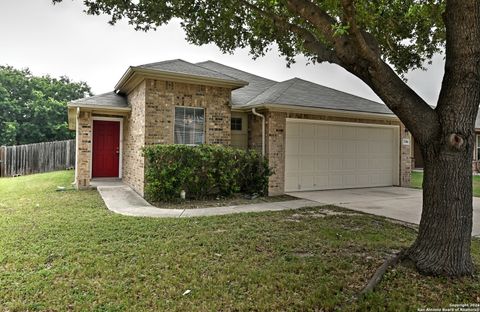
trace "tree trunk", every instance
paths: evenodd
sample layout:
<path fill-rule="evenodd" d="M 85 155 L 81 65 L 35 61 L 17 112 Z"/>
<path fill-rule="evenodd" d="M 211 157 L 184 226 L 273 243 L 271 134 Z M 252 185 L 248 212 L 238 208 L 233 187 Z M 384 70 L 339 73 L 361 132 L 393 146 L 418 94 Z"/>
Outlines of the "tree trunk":
<path fill-rule="evenodd" d="M 421 146 L 424 159 L 423 208 L 418 237 L 406 255 L 413 261 L 420 272 L 428 274 L 454 276 L 470 275 L 474 272 L 470 252 L 473 210 L 472 199 L 472 162 L 475 134 L 474 129 L 480 98 L 480 3 L 476 0 L 448 0 L 444 17 L 446 28 L 446 54 L 445 71 L 438 103 L 435 109 L 440 127 L 438 133 L 423 140 Z"/>
<path fill-rule="evenodd" d="M 413 260 L 418 270 L 425 274 L 456 276 L 469 275 L 473 273 L 473 266 L 470 254 L 472 223 L 472 171 L 471 167 L 472 155 L 472 149 L 467 149 L 459 153 L 452 154 L 444 150 L 438 153 L 433 152 L 432 147 L 424 151 L 424 161 L 425 159 L 423 190 L 423 208 L 418 237 L 408 252 L 408 257 Z"/>

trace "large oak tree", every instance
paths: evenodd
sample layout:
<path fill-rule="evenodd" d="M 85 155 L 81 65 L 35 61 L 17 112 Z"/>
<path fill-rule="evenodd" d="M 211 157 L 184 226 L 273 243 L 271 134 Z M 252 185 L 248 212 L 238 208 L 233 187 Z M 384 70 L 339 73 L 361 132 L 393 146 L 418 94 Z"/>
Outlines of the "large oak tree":
<path fill-rule="evenodd" d="M 259 56 L 275 44 L 290 63 L 296 55 L 302 54 L 314 62 L 328 62 L 339 65 L 365 82 L 404 123 L 420 146 L 425 163 L 423 190 L 423 208 L 418 237 L 406 254 L 422 273 L 456 276 L 472 274 L 473 267 L 470 251 L 472 223 L 472 172 L 471 165 L 474 143 L 474 124 L 480 100 L 480 0 L 169 0 L 165 1 L 149 0 L 84 0 L 88 14 L 109 14 L 112 24 L 125 17 L 138 30 L 147 30 L 161 26 L 174 18 L 181 19 L 189 41 L 195 44 L 214 43 L 225 52 L 232 52 L 237 48 L 250 47 L 253 56 Z M 438 102 L 435 108 L 431 107 L 406 84 L 402 76 L 407 70 L 420 68 L 436 53 L 445 53 L 445 72 Z"/>

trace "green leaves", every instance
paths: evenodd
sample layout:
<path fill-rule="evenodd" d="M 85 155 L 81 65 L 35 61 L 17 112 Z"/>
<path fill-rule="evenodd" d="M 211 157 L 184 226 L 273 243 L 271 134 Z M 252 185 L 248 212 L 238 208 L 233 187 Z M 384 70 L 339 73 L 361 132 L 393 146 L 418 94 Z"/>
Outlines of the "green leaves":
<path fill-rule="evenodd" d="M 112 24 L 125 18 L 138 30 L 151 30 L 176 18 L 181 20 L 189 42 L 199 45 L 214 43 L 224 52 L 233 53 L 235 49 L 249 47 L 253 57 L 261 56 L 275 45 L 291 64 L 296 55 L 303 54 L 312 61 L 329 61 L 325 56 L 309 48 L 311 41 L 293 30 L 291 24 L 313 34 L 316 40 L 330 50 L 335 45 L 326 39 L 325 31 L 305 16 L 327 16 L 326 21 L 334 31 L 334 37 L 343 37 L 348 41 L 352 41 L 349 32 L 349 27 L 340 0 L 293 1 L 279 0 L 217 0 L 213 1 L 197 0 L 170 0 L 166 1 L 142 0 L 135 4 L 131 1 L 119 0 L 84 0 L 89 15 L 110 14 Z M 425 60 L 430 59 L 433 54 L 443 50 L 445 39 L 445 29 L 441 15 L 445 9 L 445 0 L 355 0 L 354 20 L 359 28 L 378 45 L 382 58 L 394 66 L 398 73 L 403 73 L 410 69 L 422 67 Z M 314 5 L 315 9 L 302 16 L 298 12 L 307 10 L 306 3 Z M 63 1 L 53 0 L 54 3 Z"/>
<path fill-rule="evenodd" d="M 202 199 L 223 196 L 227 197 L 240 192 L 250 194 L 265 194 L 268 186 L 268 178 L 270 174 L 267 161 L 255 151 L 248 151 L 217 145 L 202 145 L 198 146 L 178 145 L 155 145 L 145 147 L 143 151 L 147 163 L 145 176 L 146 180 L 146 196 L 149 200 L 157 202 L 179 198 L 181 190 L 185 190 L 188 199 Z"/>
<path fill-rule="evenodd" d="M 25 144 L 46 141 L 64 140 L 72 138 L 74 134 L 68 130 L 67 121 L 67 102 L 91 94 L 89 86 L 83 82 L 77 83 L 71 82 L 69 78 L 64 76 L 58 79 L 47 76 L 41 77 L 34 77 L 28 69 L 18 70 L 8 66 L 0 66 L 0 145 L 6 145 Z"/>

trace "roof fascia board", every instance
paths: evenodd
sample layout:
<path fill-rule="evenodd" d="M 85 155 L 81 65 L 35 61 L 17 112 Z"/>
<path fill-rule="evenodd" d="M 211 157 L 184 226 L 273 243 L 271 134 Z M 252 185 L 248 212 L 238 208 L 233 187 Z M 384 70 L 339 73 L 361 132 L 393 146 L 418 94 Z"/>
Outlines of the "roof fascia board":
<path fill-rule="evenodd" d="M 80 104 L 70 103 L 66 106 L 69 108 L 75 108 L 77 107 L 86 109 L 99 110 L 111 111 L 124 112 L 130 112 L 132 108 L 128 107 L 117 107 L 101 105 L 89 104 Z"/>
<path fill-rule="evenodd" d="M 127 94 L 140 82 L 144 79 L 160 79 L 178 82 L 182 82 L 214 86 L 221 86 L 236 89 L 248 85 L 249 82 L 238 80 L 238 82 L 215 78 L 184 74 L 166 71 L 162 71 L 137 67 L 130 67 L 122 77 L 115 87 L 116 91 Z"/>
<path fill-rule="evenodd" d="M 90 106 L 68 106 L 68 126 L 70 130 L 76 130 L 76 120 L 77 108 L 80 108 L 81 111 L 87 111 L 93 114 L 115 115 L 122 116 L 127 116 L 131 112 L 131 108 L 123 108 L 117 109 L 113 108 L 107 108 L 98 106 L 94 106 L 88 105 Z"/>
<path fill-rule="evenodd" d="M 266 109 L 276 111 L 291 113 L 301 113 L 320 114 L 342 116 L 340 117 L 346 116 L 346 117 L 354 115 L 358 116 L 359 115 L 366 117 L 382 119 L 387 119 L 398 120 L 397 116 L 393 114 L 388 114 L 365 112 L 346 110 L 342 110 L 322 108 L 309 107 L 303 106 L 287 105 L 269 104 L 261 104 L 259 105 L 248 105 L 250 106 L 232 108 L 232 111 L 242 111 L 246 112 L 251 111 L 252 108 L 262 109 Z"/>

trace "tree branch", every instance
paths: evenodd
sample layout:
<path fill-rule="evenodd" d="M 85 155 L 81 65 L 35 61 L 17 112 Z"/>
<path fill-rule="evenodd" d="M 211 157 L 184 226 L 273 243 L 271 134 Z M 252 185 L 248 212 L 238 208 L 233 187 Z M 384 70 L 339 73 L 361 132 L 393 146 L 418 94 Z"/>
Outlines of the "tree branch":
<path fill-rule="evenodd" d="M 335 53 L 339 60 L 338 64 L 365 82 L 399 118 L 412 133 L 419 144 L 426 143 L 438 134 L 439 128 L 438 118 L 434 110 L 403 81 L 381 57 L 381 52 L 374 38 L 360 28 L 355 19 L 355 14 L 354 0 L 342 0 L 342 5 L 344 16 L 350 27 L 348 35 L 340 36 L 334 34 L 333 27 L 337 22 L 314 3 L 308 0 L 287 0 L 287 9 L 293 14 L 297 15 L 318 29 L 326 39 L 334 45 Z"/>
<path fill-rule="evenodd" d="M 334 43 L 340 38 L 335 36 L 332 26 L 336 23 L 335 19 L 322 10 L 315 4 L 307 0 L 287 0 L 287 8 L 290 12 L 294 12 L 317 28 L 324 36 L 330 43 Z"/>
<path fill-rule="evenodd" d="M 303 45 L 306 50 L 311 53 L 316 55 L 319 62 L 327 61 L 327 62 L 339 64 L 339 60 L 333 50 L 330 49 L 317 38 L 312 32 L 307 29 L 295 24 L 290 23 L 284 18 L 272 13 L 263 10 L 249 2 L 245 0 L 238 1 L 242 3 L 247 7 L 255 11 L 265 17 L 271 19 L 277 29 L 281 30 L 286 33 L 292 32 L 298 35 L 303 41 Z"/>

